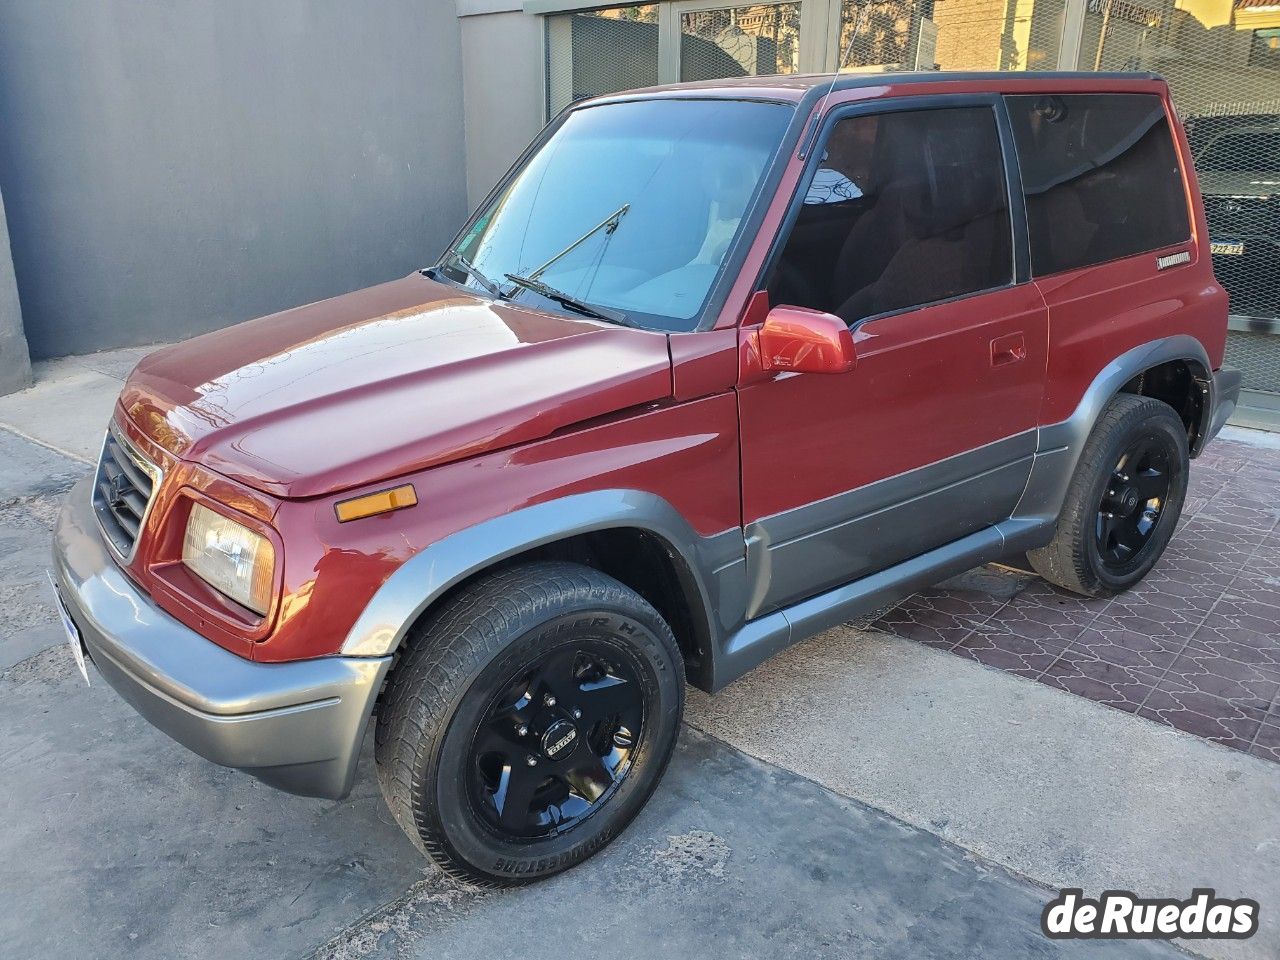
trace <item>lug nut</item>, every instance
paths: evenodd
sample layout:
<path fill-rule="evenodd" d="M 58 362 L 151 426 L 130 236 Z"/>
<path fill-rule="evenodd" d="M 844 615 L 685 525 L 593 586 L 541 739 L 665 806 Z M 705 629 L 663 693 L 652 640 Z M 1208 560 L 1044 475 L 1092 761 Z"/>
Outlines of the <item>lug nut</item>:
<path fill-rule="evenodd" d="M 531 767 L 536 766 L 538 762 L 536 757 L 529 755 L 526 761 L 527 765 Z"/>
<path fill-rule="evenodd" d="M 582 712 L 579 708 L 574 708 L 571 712 L 572 717 L 575 719 L 580 719 L 582 716 Z"/>
<path fill-rule="evenodd" d="M 548 707 L 553 707 L 556 705 L 557 701 L 553 695 L 547 694 L 544 698 L 544 705 Z"/>
<path fill-rule="evenodd" d="M 528 735 L 529 729 L 527 725 L 522 724 L 518 726 L 516 731 L 519 736 L 523 737 Z"/>

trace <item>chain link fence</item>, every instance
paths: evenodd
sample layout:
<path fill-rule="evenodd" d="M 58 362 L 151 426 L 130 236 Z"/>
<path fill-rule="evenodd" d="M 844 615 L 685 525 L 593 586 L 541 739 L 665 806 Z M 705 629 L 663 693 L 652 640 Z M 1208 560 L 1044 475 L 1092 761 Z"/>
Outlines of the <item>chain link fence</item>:
<path fill-rule="evenodd" d="M 1248 371 L 1249 388 L 1280 395 L 1280 337 L 1263 331 L 1280 330 L 1280 0 L 1086 0 L 1082 18 L 1068 31 L 1066 0 L 790 0 L 709 8 L 700 3 L 669 6 L 678 41 L 676 76 L 660 77 L 659 36 L 664 2 L 547 17 L 546 66 L 549 116 L 576 98 L 672 80 L 702 80 L 733 76 L 795 73 L 801 69 L 802 15 L 807 4 L 832 14 L 829 29 L 810 17 L 803 30 L 821 30 L 829 48 L 818 60 L 829 65 L 842 58 L 845 71 L 936 70 L 1031 70 L 1064 67 L 1088 71 L 1152 71 L 1167 78 L 1188 133 L 1203 192 L 1216 274 L 1231 295 L 1231 361 Z M 1080 46 L 1063 53 L 1063 36 L 1077 33 Z"/>
<path fill-rule="evenodd" d="M 659 80 L 659 4 L 650 3 L 546 17 L 545 66 L 548 117 L 554 116 L 567 105 L 579 99 L 657 84 Z"/>
<path fill-rule="evenodd" d="M 1152 71 L 1166 76 L 1187 131 L 1204 200 L 1215 273 L 1229 294 L 1233 329 L 1229 336 L 1228 362 L 1243 369 L 1247 389 L 1280 395 L 1280 338 L 1260 331 L 1280 327 L 1280 8 L 1271 0 L 1185 0 L 1178 2 L 1090 0 L 1078 67 L 1084 69 Z"/>

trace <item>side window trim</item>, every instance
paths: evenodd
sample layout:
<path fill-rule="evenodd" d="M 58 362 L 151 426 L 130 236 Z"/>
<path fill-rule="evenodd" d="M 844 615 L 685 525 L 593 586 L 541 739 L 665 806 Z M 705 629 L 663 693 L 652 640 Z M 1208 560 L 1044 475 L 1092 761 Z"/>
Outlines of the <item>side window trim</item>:
<path fill-rule="evenodd" d="M 992 110 L 998 135 L 1006 190 L 1010 192 L 1008 209 L 1011 233 L 1011 282 L 951 297 L 860 318 L 849 325 L 852 331 L 869 322 L 990 293 L 1031 281 L 1028 226 L 1016 153 L 1012 151 L 1013 136 L 1002 93 L 974 93 L 899 97 L 837 105 L 817 120 L 817 133 L 802 138 L 800 152 L 808 152 L 784 216 L 753 284 L 753 292 L 763 291 L 786 246 L 787 241 L 804 207 L 804 202 L 823 157 L 832 132 L 839 122 L 854 117 L 953 108 L 987 107 Z M 1016 183 L 1011 179 L 1011 171 L 1018 174 L 1016 198 L 1012 192 Z"/>
<path fill-rule="evenodd" d="M 1031 254 L 1029 224 L 1020 164 L 1006 97 L 1001 94 L 995 106 L 998 133 L 1000 138 L 1008 198 L 1009 215 L 1012 232 L 1012 246 L 1014 261 L 1014 285 L 1031 281 Z"/>
<path fill-rule="evenodd" d="M 927 309 L 953 304 L 1003 291 L 1010 290 L 1019 285 L 1018 283 L 1006 283 L 960 294 L 942 299 L 882 312 L 861 318 L 848 325 L 851 331 L 855 331 L 865 324 L 874 321 L 882 320 Z"/>

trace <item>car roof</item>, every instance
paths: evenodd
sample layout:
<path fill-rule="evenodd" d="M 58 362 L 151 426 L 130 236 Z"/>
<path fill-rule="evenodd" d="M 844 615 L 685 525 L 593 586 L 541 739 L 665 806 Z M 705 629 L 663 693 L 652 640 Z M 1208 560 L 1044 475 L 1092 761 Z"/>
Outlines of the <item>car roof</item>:
<path fill-rule="evenodd" d="M 1004 71 L 1000 72 L 923 71 L 905 72 L 796 74 L 773 76 L 753 76 L 660 85 L 585 99 L 572 104 L 578 106 L 623 100 L 678 97 L 802 101 L 810 95 L 855 89 L 884 90 L 910 84 L 955 85 L 970 93 L 985 88 L 1004 91 L 1015 88 L 1029 92 L 1123 92 L 1137 88 L 1149 89 L 1151 81 L 1162 81 L 1158 74 L 1133 72 Z"/>

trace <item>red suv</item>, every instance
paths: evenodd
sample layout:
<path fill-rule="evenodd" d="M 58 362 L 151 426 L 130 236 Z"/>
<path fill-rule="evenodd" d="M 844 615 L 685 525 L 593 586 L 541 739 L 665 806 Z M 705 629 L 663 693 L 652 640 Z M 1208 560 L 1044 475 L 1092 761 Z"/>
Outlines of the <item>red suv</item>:
<path fill-rule="evenodd" d="M 1023 551 L 1051 582 L 1093 597 L 1131 587 L 1156 563 L 1180 519 L 1190 463 L 1235 408 L 1240 377 L 1222 366 L 1228 298 L 1213 276 L 1205 220 L 1184 134 L 1160 78 L 1129 74 L 924 74 L 761 79 L 656 89 L 578 102 L 549 125 L 430 270 L 165 348 L 142 360 L 122 391 L 95 477 L 74 488 L 55 530 L 55 577 L 74 646 L 146 718 L 197 753 L 291 792 L 338 798 L 350 789 L 367 721 L 375 715 L 377 772 L 389 806 L 410 837 L 453 874 L 484 883 L 517 883 L 568 868 L 608 843 L 644 805 L 672 755 L 687 681 L 714 692 L 789 644 L 963 569 Z"/>

